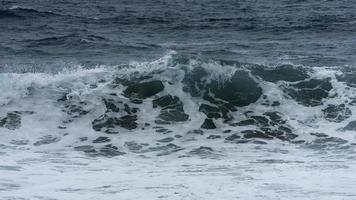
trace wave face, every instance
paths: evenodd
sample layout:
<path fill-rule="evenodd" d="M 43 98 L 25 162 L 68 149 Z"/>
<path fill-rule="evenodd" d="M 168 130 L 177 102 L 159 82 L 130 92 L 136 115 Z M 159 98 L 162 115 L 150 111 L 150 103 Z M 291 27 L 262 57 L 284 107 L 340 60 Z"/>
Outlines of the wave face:
<path fill-rule="evenodd" d="M 307 68 L 302 66 L 282 65 L 271 67 L 222 61 L 203 61 L 186 57 L 173 52 L 153 62 L 136 63 L 110 68 L 106 67 L 89 70 L 80 70 L 52 75 L 39 73 L 13 74 L 1 74 L 1 92 L 0 101 L 1 105 L 0 122 L 1 132 L 8 143 L 20 143 L 34 149 L 41 149 L 47 146 L 57 147 L 67 146 L 90 155 L 113 156 L 125 154 L 133 154 L 166 155 L 170 154 L 189 155 L 197 149 L 190 148 L 190 140 L 218 141 L 223 145 L 227 143 L 238 144 L 242 143 L 265 144 L 277 142 L 320 149 L 352 148 L 354 142 L 351 136 L 356 127 L 353 117 L 355 110 L 355 95 L 354 70 L 343 71 L 333 68 Z"/>

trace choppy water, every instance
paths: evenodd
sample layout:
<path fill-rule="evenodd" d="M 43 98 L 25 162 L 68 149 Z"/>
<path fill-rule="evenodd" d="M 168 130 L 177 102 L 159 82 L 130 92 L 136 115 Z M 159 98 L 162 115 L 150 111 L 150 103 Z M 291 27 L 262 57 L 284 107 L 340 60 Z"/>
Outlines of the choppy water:
<path fill-rule="evenodd" d="M 350 1 L 193 1 L 91 1 L 32 1 L 0 1 L 0 199 L 238 199 L 356 199 L 355 159 L 356 101 L 355 38 L 355 5 Z"/>

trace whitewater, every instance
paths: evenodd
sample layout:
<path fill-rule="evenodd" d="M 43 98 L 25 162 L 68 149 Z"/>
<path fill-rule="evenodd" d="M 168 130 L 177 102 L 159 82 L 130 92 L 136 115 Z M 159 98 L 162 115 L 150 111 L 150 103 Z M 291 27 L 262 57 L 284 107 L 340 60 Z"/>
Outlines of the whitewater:
<path fill-rule="evenodd" d="M 172 50 L 159 59 L 148 62 L 133 62 L 124 65 L 110 66 L 100 66 L 88 69 L 79 66 L 56 73 L 0 73 L 0 138 L 0 199 L 10 200 L 25 199 L 67 200 L 78 199 L 229 199 L 316 199 L 355 199 L 356 171 L 355 131 L 356 127 L 354 113 L 356 113 L 354 72 L 352 68 L 324 67 L 309 67 L 288 63 L 272 66 L 227 61 L 205 60 L 184 56 Z"/>

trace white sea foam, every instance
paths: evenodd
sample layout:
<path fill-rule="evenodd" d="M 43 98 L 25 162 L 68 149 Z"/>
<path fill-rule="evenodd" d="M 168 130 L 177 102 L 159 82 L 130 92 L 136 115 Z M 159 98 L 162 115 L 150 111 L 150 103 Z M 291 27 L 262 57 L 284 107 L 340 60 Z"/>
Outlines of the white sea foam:
<path fill-rule="evenodd" d="M 248 110 L 254 115 L 261 115 L 266 112 L 276 111 L 282 114 L 283 119 L 287 121 L 298 140 L 306 140 L 300 144 L 274 139 L 262 144 L 251 143 L 241 144 L 224 142 L 224 138 L 231 134 L 250 129 L 256 129 L 256 126 L 231 126 L 221 120 L 215 120 L 217 129 L 204 131 L 204 135 L 187 133 L 192 130 L 199 129 L 205 118 L 204 114 L 198 110 L 200 103 L 210 103 L 199 97 L 193 97 L 183 90 L 182 80 L 187 69 L 191 71 L 195 67 L 202 67 L 210 74 L 208 79 L 220 79 L 224 82 L 236 72 L 237 66 L 222 66 L 215 62 L 207 63 L 191 60 L 187 67 L 182 64 L 170 65 L 174 52 L 158 60 L 148 63 L 132 63 L 126 68 L 120 67 L 116 70 L 105 67 L 88 70 L 81 69 L 54 75 L 34 73 L 20 74 L 0 74 L 0 118 L 5 117 L 7 113 L 17 111 L 34 111 L 34 113 L 21 114 L 21 127 L 15 130 L 0 128 L 0 199 L 86 199 L 254 199 L 319 199 L 356 199 L 355 188 L 356 182 L 353 178 L 356 172 L 354 144 L 355 140 L 354 131 L 342 131 L 340 130 L 356 118 L 353 116 L 339 123 L 327 121 L 323 116 L 322 111 L 328 104 L 340 104 L 353 98 L 356 90 L 337 80 L 334 74 L 341 73 L 334 68 L 316 68 L 310 70 L 310 77 L 320 79 L 330 78 L 333 88 L 329 93 L 338 97 L 325 99 L 322 106 L 307 107 L 299 104 L 285 93 L 283 86 L 290 84 L 283 81 L 271 83 L 254 76 L 269 101 L 279 101 L 281 106 L 273 107 L 264 104 L 263 98 L 248 106 L 242 107 L 232 114 L 236 120 L 244 120 Z M 113 96 L 123 102 L 130 102 L 123 92 L 125 86 L 112 85 L 112 80 L 118 77 L 134 77 L 141 75 L 151 75 L 153 80 L 161 79 L 166 88 L 158 95 L 147 99 L 141 104 L 134 105 L 139 109 L 138 118 L 138 128 L 130 131 L 117 127 L 118 134 L 106 134 L 92 130 L 92 121 L 106 112 L 101 98 Z M 173 132 L 164 134 L 156 132 L 154 123 L 161 110 L 152 107 L 151 100 L 167 94 L 179 97 L 189 118 L 188 122 L 182 122 L 161 126 Z M 98 149 L 103 145 L 91 143 L 99 136 L 108 137 L 113 145 L 126 154 L 118 157 L 93 157 L 74 150 L 75 146 L 90 145 Z M 148 148 L 165 146 L 156 140 L 181 135 L 172 142 L 182 150 L 161 157 L 163 151 Z M 70 118 L 66 112 L 66 104 L 58 101 L 64 94 L 71 105 L 82 106 L 88 113 L 77 118 Z M 322 141 L 309 133 L 322 133 L 342 143 Z M 130 141 L 142 145 L 143 151 L 139 152 L 131 151 L 127 145 Z M 193 154 L 192 150 L 202 147 L 212 148 L 207 153 Z M 220 135 L 222 139 L 210 140 L 205 138 L 210 135 Z M 356 113 L 355 106 L 348 106 L 352 113 Z M 63 123 L 69 119 L 74 120 L 70 123 Z M 144 123 L 153 124 L 145 128 Z M 87 137 L 86 142 L 79 139 Z M 57 128 L 65 125 L 65 129 Z"/>

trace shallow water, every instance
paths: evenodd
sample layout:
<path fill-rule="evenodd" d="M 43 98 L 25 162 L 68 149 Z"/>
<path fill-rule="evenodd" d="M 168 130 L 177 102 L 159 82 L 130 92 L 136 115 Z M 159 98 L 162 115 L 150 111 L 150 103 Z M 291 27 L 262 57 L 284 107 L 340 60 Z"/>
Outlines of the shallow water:
<path fill-rule="evenodd" d="M 150 199 L 214 199 L 218 198 L 237 199 L 322 199 L 326 198 L 341 199 L 354 199 L 356 195 L 353 189 L 355 184 L 353 177 L 355 170 L 354 158 L 346 157 L 342 155 L 323 153 L 279 144 L 266 146 L 250 145 L 243 145 L 232 147 L 217 148 L 218 150 L 230 152 L 228 156 L 201 159 L 197 157 L 178 158 L 174 156 L 142 158 L 129 156 L 110 158 L 91 158 L 75 152 L 61 150 L 48 152 L 18 151 L 12 151 L 6 150 L 7 154 L 2 156 L 6 161 L 1 168 L 2 176 L 0 180 L 1 190 L 0 195 L 2 199 L 133 199 L 141 198 Z"/>

